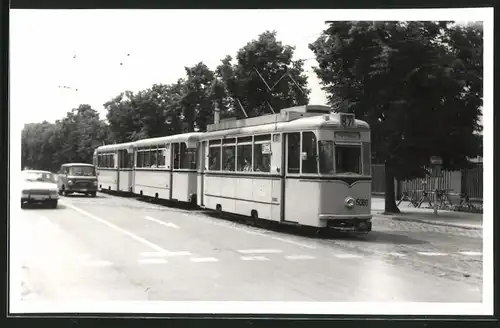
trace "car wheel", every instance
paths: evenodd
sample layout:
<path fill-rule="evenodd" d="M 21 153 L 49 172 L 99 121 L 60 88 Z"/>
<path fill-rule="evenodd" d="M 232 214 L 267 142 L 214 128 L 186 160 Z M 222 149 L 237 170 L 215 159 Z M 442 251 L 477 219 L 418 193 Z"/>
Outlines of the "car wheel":
<path fill-rule="evenodd" d="M 92 197 L 96 197 L 96 192 L 91 192 L 90 195 Z"/>
<path fill-rule="evenodd" d="M 25 204 L 22 200 L 21 203 L 21 207 L 22 209 L 26 208 L 26 202 Z"/>
<path fill-rule="evenodd" d="M 58 201 L 56 200 L 52 200 L 50 201 L 49 201 L 47 205 L 48 205 L 49 208 L 56 209 L 58 205 Z"/>

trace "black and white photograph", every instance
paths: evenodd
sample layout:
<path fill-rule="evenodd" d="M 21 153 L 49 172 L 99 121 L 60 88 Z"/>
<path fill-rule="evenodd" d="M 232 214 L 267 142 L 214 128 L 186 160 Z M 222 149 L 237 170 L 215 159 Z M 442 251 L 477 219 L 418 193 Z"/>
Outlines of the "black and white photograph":
<path fill-rule="evenodd" d="M 402 315 L 493 315 L 493 8 L 448 9 L 292 10 L 45 10 L 11 9 L 9 26 L 10 186 L 9 243 L 10 313 L 168 313 Z"/>

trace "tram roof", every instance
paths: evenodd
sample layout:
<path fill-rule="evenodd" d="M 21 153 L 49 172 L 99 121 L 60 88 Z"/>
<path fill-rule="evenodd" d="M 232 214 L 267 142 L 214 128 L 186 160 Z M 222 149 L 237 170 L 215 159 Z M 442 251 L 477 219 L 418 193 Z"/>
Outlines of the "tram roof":
<path fill-rule="evenodd" d="M 122 149 L 128 149 L 134 146 L 134 142 L 127 142 L 129 143 L 112 144 L 108 145 L 104 145 L 97 148 L 95 152 L 101 152 L 114 151 Z"/>
<path fill-rule="evenodd" d="M 326 128 L 331 129 L 329 128 L 347 130 L 341 126 L 340 113 L 331 113 L 329 114 L 320 114 L 305 116 L 287 121 L 280 121 L 277 119 L 273 122 L 258 125 L 242 126 L 225 129 L 218 129 L 214 131 L 205 133 L 205 136 L 220 136 L 228 134 L 249 134 L 268 133 L 280 131 L 300 131 L 309 129 Z M 348 129 L 356 129 L 369 130 L 370 128 L 368 123 L 361 120 L 355 119 L 355 126 Z M 268 115 L 277 118 L 283 114 Z M 268 118 L 272 120 L 272 117 Z"/>
<path fill-rule="evenodd" d="M 162 137 L 152 138 L 147 139 L 139 140 L 133 143 L 134 147 L 144 147 L 161 144 L 176 142 L 185 142 L 189 144 L 194 142 L 196 143 L 204 133 L 200 132 L 190 132 L 192 133 L 187 133 Z"/>

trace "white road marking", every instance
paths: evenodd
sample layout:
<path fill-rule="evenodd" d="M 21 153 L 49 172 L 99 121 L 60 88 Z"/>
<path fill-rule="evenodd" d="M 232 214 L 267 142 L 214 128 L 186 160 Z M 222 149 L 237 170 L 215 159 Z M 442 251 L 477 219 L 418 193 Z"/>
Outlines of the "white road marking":
<path fill-rule="evenodd" d="M 149 216 L 145 216 L 144 219 L 157 223 L 164 226 L 176 229 L 180 229 L 178 228 L 180 227 L 172 223 L 168 222 L 164 222 L 160 220 L 158 220 Z"/>
<path fill-rule="evenodd" d="M 312 245 L 302 243 L 298 242 L 288 239 L 277 237 L 255 231 L 250 230 L 250 227 L 246 228 L 237 227 L 237 226 L 230 225 L 224 222 L 220 222 L 208 219 L 204 216 L 205 222 L 212 224 L 222 226 L 231 229 L 238 230 L 244 232 L 248 234 L 256 235 L 280 241 L 298 246 L 310 249 L 317 249 L 317 247 Z"/>
<path fill-rule="evenodd" d="M 256 260 L 265 261 L 270 260 L 264 256 L 243 256 L 239 258 L 241 258 L 241 260 L 243 260 L 247 261 L 252 260 Z"/>
<path fill-rule="evenodd" d="M 292 260 L 311 260 L 316 258 L 314 256 L 306 255 L 289 255 L 284 257 L 287 259 Z"/>
<path fill-rule="evenodd" d="M 100 260 L 97 260 L 93 261 L 89 261 L 85 263 L 84 262 L 84 266 L 91 267 L 102 267 L 111 266 L 112 264 L 111 262 L 107 261 Z"/>
<path fill-rule="evenodd" d="M 165 264 L 168 262 L 164 259 L 154 258 L 150 259 L 140 259 L 137 261 L 141 264 Z"/>
<path fill-rule="evenodd" d="M 274 254 L 283 252 L 282 250 L 274 249 L 250 249 L 246 250 L 238 250 L 239 253 L 246 254 L 267 254 L 274 253 Z"/>
<path fill-rule="evenodd" d="M 163 252 L 143 252 L 139 254 L 143 257 L 166 257 L 167 255 L 167 253 Z"/>
<path fill-rule="evenodd" d="M 218 262 L 219 260 L 215 258 L 211 257 L 207 257 L 203 258 L 191 258 L 191 261 L 194 262 Z"/>
<path fill-rule="evenodd" d="M 151 242 L 132 233 L 113 224 L 92 214 L 85 211 L 75 206 L 64 201 L 62 202 L 65 206 L 74 210 L 79 213 L 84 215 L 113 229 L 119 232 L 128 236 L 133 239 L 154 249 L 159 252 L 168 253 L 167 250 Z"/>
<path fill-rule="evenodd" d="M 170 251 L 165 255 L 169 257 L 176 256 L 189 256 L 193 254 L 187 251 Z"/>
<path fill-rule="evenodd" d="M 343 259 L 356 258 L 360 258 L 363 256 L 352 254 L 334 254 L 335 257 Z"/>
<path fill-rule="evenodd" d="M 447 253 L 431 252 L 416 252 L 419 254 L 425 256 L 444 256 L 448 255 Z"/>
<path fill-rule="evenodd" d="M 462 251 L 464 252 L 459 252 L 460 254 L 470 256 L 481 256 L 482 254 L 482 252 L 466 251 Z"/>

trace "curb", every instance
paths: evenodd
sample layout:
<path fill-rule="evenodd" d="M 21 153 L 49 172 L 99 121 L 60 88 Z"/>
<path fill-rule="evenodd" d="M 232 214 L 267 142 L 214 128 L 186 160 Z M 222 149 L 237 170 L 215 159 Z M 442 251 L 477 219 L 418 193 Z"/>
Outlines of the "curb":
<path fill-rule="evenodd" d="M 450 227 L 467 230 L 476 230 L 478 231 L 482 230 L 482 227 L 478 227 L 473 225 L 461 224 L 448 223 L 442 222 L 438 222 L 424 219 L 414 218 L 409 218 L 398 216 L 391 216 L 384 214 L 380 213 L 376 213 L 377 215 L 378 216 L 389 219 L 397 221 L 415 222 L 419 223 L 423 223 L 431 225 Z"/>

